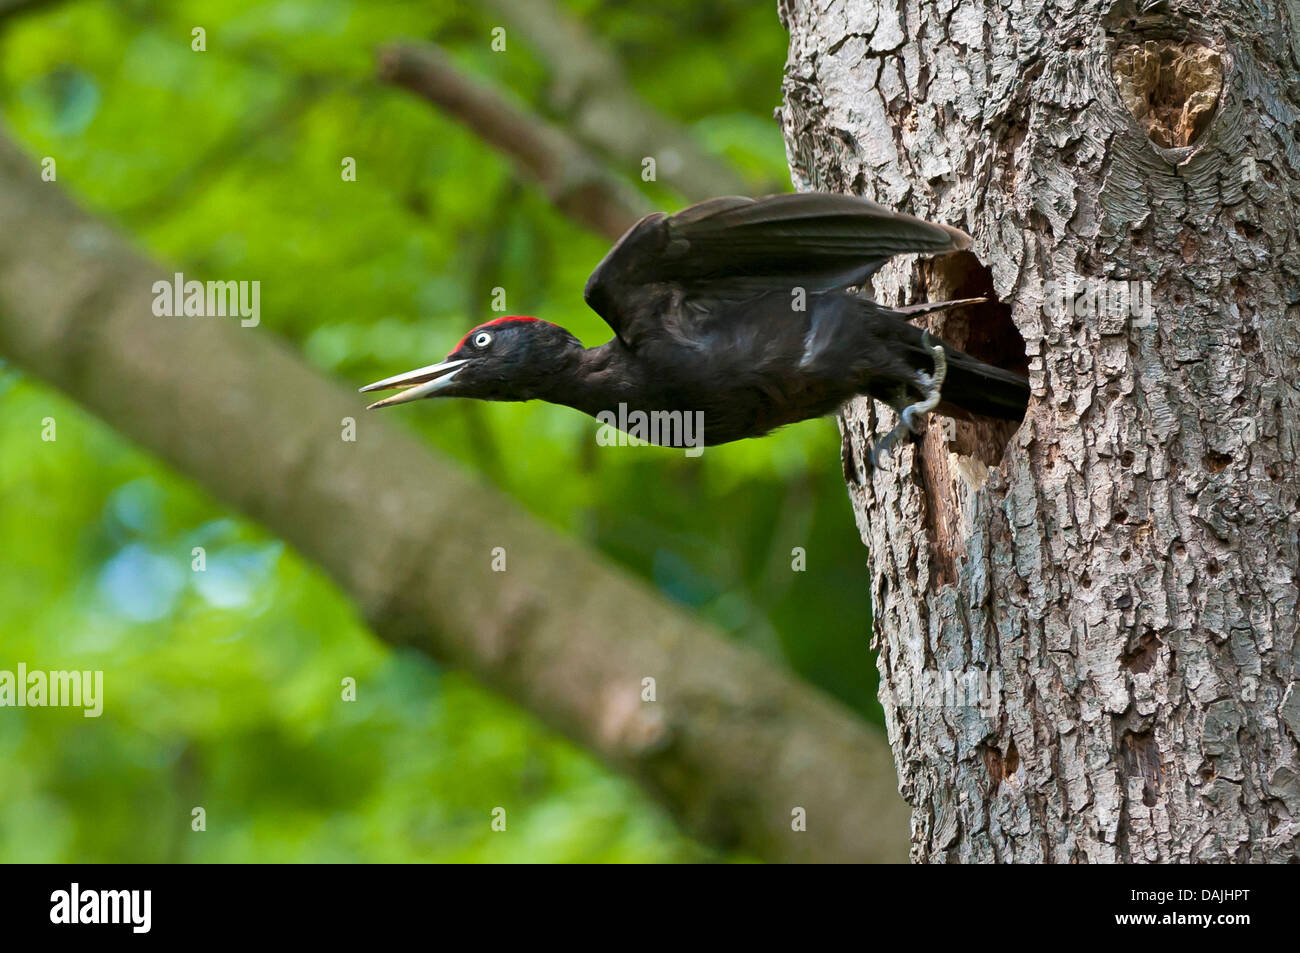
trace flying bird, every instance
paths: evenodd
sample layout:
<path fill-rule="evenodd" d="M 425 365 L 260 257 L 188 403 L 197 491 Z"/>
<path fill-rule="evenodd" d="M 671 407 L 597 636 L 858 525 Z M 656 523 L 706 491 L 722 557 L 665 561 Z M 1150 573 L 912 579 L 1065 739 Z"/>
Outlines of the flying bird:
<path fill-rule="evenodd" d="M 967 248 L 972 239 L 960 230 L 902 214 L 860 197 L 802 192 L 765 198 L 723 197 L 699 203 L 673 215 L 654 213 L 640 220 L 620 238 L 590 276 L 583 295 L 588 305 L 608 323 L 615 337 L 591 349 L 562 327 L 529 316 L 504 316 L 473 327 L 441 362 L 369 384 L 362 392 L 399 388 L 400 392 L 369 406 L 384 407 L 435 396 L 514 401 L 539 399 L 571 407 L 605 421 L 619 410 L 692 414 L 703 423 L 702 444 L 714 445 L 763 435 L 788 424 L 832 413 L 856 395 L 868 395 L 893 407 L 901 421 L 871 452 L 875 466 L 905 431 L 919 432 L 923 416 L 943 403 L 973 414 L 1020 421 L 1030 393 L 1024 376 L 981 362 L 910 324 L 907 316 L 983 299 L 928 304 L 898 311 L 855 293 L 886 260 L 900 253 L 943 253 Z"/>

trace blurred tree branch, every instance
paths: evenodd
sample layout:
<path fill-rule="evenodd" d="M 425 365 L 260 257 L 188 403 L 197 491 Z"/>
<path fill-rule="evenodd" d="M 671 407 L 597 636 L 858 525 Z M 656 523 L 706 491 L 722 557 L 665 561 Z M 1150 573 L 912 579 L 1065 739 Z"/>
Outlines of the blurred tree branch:
<path fill-rule="evenodd" d="M 617 60 L 577 19 L 551 0 L 488 0 L 488 5 L 498 12 L 545 62 L 553 77 L 552 96 L 558 110 L 565 114 L 577 138 L 617 159 L 630 175 L 639 175 L 644 157 L 655 157 L 663 183 L 693 202 L 728 194 L 750 194 L 746 182 L 723 162 L 706 152 L 678 123 L 653 109 L 633 90 Z"/>
<path fill-rule="evenodd" d="M 558 209 L 568 217 L 614 240 L 652 208 L 636 190 L 615 178 L 566 133 L 508 101 L 505 97 L 456 69 L 441 50 L 429 44 L 392 43 L 379 51 L 379 72 L 382 79 L 422 96 L 462 123 L 490 145 L 511 158 L 527 177 L 538 183 Z"/>
<path fill-rule="evenodd" d="M 61 0 L 0 0 L 0 22 L 17 15 L 38 10 L 63 1 Z"/>
<path fill-rule="evenodd" d="M 98 416 L 293 545 L 335 579 L 384 641 L 417 649 L 473 674 L 649 788 L 702 840 L 777 861 L 876 861 L 903 859 L 910 827 L 885 739 L 840 706 L 677 609 L 648 587 L 523 513 L 516 505 L 443 462 L 420 442 L 361 410 L 364 400 L 330 382 L 264 329 L 246 329 L 230 318 L 160 318 L 152 315 L 152 284 L 172 271 L 141 257 L 113 230 L 83 213 L 0 135 L 0 354 L 66 392 Z M 507 550 L 508 572 L 490 572 L 492 549 Z M 658 701 L 642 702 L 642 678 L 656 678 Z M 791 811 L 806 810 L 807 831 L 791 831 Z M 342 421 L 357 418 L 357 440 L 341 440 Z"/>

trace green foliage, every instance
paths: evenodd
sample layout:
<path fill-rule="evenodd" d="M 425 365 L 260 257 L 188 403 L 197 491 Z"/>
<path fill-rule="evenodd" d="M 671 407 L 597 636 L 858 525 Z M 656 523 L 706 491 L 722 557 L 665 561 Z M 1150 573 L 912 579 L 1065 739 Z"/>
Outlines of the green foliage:
<path fill-rule="evenodd" d="M 0 710 L 0 859 L 10 861 L 679 860 L 703 857 L 639 791 L 468 678 L 378 645 L 330 583 L 295 554 L 50 391 L 0 369 L 0 666 L 104 669 L 107 706 L 100 720 L 59 709 Z M 5 122 L 34 157 L 56 157 L 59 185 L 133 236 L 146 251 L 191 277 L 261 280 L 262 333 L 279 334 L 340 380 L 356 385 L 441 357 L 468 327 L 488 318 L 491 288 L 505 288 L 508 313 L 539 314 L 598 344 L 610 332 L 581 302 L 581 286 L 608 244 L 566 221 L 500 157 L 424 102 L 374 81 L 374 47 L 397 37 L 429 37 L 450 48 L 460 66 L 546 112 L 546 72 L 516 33 L 504 55 L 489 50 L 490 19 L 475 5 L 334 0 L 72 1 L 0 27 L 0 94 Z M 393 416 L 563 530 L 585 539 L 677 600 L 875 718 L 875 674 L 866 652 L 870 618 L 862 551 L 839 473 L 837 428 L 825 420 L 688 459 L 678 451 L 597 448 L 590 419 L 546 404 L 423 404 Z M 770 4 L 574 0 L 569 6 L 619 52 L 637 89 L 760 188 L 788 179 L 776 123 L 785 38 Z M 508 809 L 508 834 L 490 831 L 491 807 Z M 205 806 L 209 830 L 190 833 L 190 808 Z M 340 700 L 341 675 L 358 679 L 358 701 Z M 208 571 L 190 572 L 192 547 L 207 549 Z M 190 50 L 193 27 L 207 29 L 207 52 Z M 791 572 L 792 548 L 806 549 L 808 571 Z M 42 442 L 40 421 L 55 417 L 59 439 Z M 357 182 L 341 180 L 342 158 L 356 158 Z"/>

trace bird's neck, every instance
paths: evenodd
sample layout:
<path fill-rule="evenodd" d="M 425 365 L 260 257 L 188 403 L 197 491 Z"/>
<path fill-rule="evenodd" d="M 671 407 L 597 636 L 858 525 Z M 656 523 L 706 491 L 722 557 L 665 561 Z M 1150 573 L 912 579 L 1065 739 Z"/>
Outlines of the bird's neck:
<path fill-rule="evenodd" d="M 551 376 L 540 395 L 545 400 L 577 409 L 593 417 L 602 411 L 617 411 L 620 402 L 627 403 L 639 393 L 639 370 L 628 351 L 617 338 L 604 345 L 573 352 L 572 363 Z"/>

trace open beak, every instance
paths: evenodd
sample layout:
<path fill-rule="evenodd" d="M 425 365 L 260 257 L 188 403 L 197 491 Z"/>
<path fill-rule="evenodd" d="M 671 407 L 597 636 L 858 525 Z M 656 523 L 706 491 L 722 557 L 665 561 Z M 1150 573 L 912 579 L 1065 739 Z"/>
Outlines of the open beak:
<path fill-rule="evenodd" d="M 360 388 L 360 392 L 365 392 L 396 388 L 403 388 L 402 392 L 368 405 L 367 409 L 371 409 L 403 403 L 428 397 L 447 387 L 467 363 L 469 359 L 457 359 L 444 362 L 411 371 L 376 382 Z"/>

